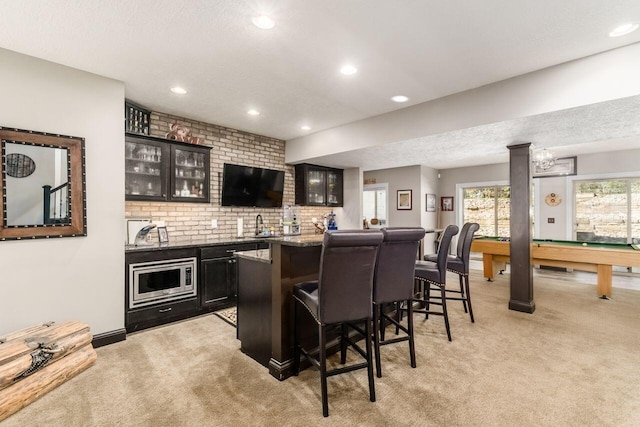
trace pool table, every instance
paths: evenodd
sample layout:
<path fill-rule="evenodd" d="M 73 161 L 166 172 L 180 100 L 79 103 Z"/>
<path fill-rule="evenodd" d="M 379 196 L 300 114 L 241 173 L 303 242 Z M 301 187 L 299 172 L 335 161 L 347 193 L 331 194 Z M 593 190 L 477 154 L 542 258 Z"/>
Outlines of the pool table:
<path fill-rule="evenodd" d="M 612 290 L 612 266 L 640 267 L 640 250 L 635 249 L 629 244 L 623 244 L 533 239 L 531 247 L 532 264 L 548 266 L 569 268 L 582 271 L 597 272 L 597 294 L 604 298 L 610 297 Z M 509 263 L 510 245 L 508 239 L 482 236 L 474 239 L 471 248 L 471 252 L 481 252 L 483 256 L 484 277 L 491 281 L 494 277 L 494 263 L 503 263 L 501 269 L 504 269 L 504 263 Z"/>

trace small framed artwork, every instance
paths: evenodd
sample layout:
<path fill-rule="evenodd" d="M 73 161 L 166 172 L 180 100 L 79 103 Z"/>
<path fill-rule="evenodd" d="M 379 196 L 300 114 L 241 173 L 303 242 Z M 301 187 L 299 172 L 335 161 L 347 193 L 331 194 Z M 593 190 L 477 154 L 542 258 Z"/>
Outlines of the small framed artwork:
<path fill-rule="evenodd" d="M 435 212 L 436 210 L 436 195 L 434 194 L 426 194 L 426 212 Z"/>
<path fill-rule="evenodd" d="M 412 190 L 397 190 L 397 210 L 412 210 Z"/>
<path fill-rule="evenodd" d="M 159 240 L 160 243 L 168 243 L 169 241 L 169 239 L 167 229 L 166 227 L 157 227 Z"/>
<path fill-rule="evenodd" d="M 441 210 L 444 211 L 453 211 L 453 199 L 455 199 L 451 196 L 446 196 L 448 197 L 441 197 Z"/>

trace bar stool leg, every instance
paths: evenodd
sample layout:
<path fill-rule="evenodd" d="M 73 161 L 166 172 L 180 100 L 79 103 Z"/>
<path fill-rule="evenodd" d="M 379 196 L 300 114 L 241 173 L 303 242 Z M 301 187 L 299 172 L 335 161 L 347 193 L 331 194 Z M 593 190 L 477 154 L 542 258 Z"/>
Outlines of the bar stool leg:
<path fill-rule="evenodd" d="M 345 365 L 346 361 L 346 353 L 348 345 L 347 342 L 348 333 L 347 324 L 342 322 L 341 327 L 341 331 L 340 344 L 341 354 L 340 363 Z"/>
<path fill-rule="evenodd" d="M 450 341 L 452 341 L 448 316 L 446 301 L 446 294 L 445 287 L 441 285 L 441 295 L 442 301 L 443 315 L 445 323 L 446 330 L 449 342 Z"/>
<path fill-rule="evenodd" d="M 463 283 L 463 275 L 459 273 L 459 278 L 460 292 L 465 313 L 468 313 L 467 306 L 467 298 Z"/>
<path fill-rule="evenodd" d="M 409 341 L 410 359 L 412 368 L 416 368 L 416 360 L 414 340 L 414 336 L 413 313 L 413 302 L 411 299 L 407 301 L 408 307 L 408 313 L 407 311 L 408 319 L 408 323 Z"/>
<path fill-rule="evenodd" d="M 327 381 L 326 356 L 326 330 L 324 325 L 319 325 L 319 335 L 320 339 L 319 348 L 319 360 L 321 380 L 321 390 L 322 398 L 323 416 L 328 418 L 328 404 Z"/>
<path fill-rule="evenodd" d="M 378 324 L 374 323 L 374 332 L 379 330 L 379 339 L 384 342 L 385 336 L 384 311 L 384 304 L 379 304 L 378 307 Z M 378 327 L 378 329 L 375 328 Z"/>
<path fill-rule="evenodd" d="M 380 330 L 382 327 L 382 320 L 380 315 L 381 309 L 378 305 L 374 303 L 373 306 L 373 329 L 374 345 L 376 368 L 376 373 L 378 378 L 382 378 L 381 368 L 380 345 L 380 336 L 382 332 Z"/>
<path fill-rule="evenodd" d="M 430 303 L 430 296 L 431 286 L 429 282 L 424 282 L 422 283 L 423 289 L 423 296 L 425 304 L 425 319 L 428 319 L 429 315 Z"/>
<path fill-rule="evenodd" d="M 471 322 L 474 323 L 474 319 L 470 295 L 470 290 L 469 277 L 467 274 L 465 277 L 466 297 L 469 309 L 470 319 L 471 317 Z"/>
<path fill-rule="evenodd" d="M 365 320 L 366 349 L 368 375 L 370 395 L 370 402 L 376 402 L 373 370 L 372 355 L 371 356 L 372 346 L 371 338 L 372 334 L 372 321 L 370 318 Z"/>

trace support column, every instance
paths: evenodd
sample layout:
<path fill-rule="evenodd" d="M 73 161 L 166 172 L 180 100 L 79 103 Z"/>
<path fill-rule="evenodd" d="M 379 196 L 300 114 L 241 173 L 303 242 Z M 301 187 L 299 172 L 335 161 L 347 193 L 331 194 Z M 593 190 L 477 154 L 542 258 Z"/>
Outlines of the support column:
<path fill-rule="evenodd" d="M 510 151 L 510 185 L 511 191 L 510 202 L 511 206 L 510 219 L 510 261 L 511 265 L 510 284 L 510 294 L 509 309 L 529 313 L 534 313 L 535 305 L 533 298 L 533 274 L 531 260 L 532 225 L 530 214 L 532 188 L 531 167 L 530 157 L 531 143 L 511 145 L 507 147 Z"/>

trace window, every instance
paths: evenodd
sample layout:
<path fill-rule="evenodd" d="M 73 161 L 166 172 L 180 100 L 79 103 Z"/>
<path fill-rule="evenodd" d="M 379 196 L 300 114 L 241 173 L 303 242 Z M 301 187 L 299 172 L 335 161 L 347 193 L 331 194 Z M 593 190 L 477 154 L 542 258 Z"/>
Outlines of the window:
<path fill-rule="evenodd" d="M 629 243 L 640 243 L 640 178 L 621 178 L 581 181 L 574 181 L 576 240 L 583 241 Z"/>
<path fill-rule="evenodd" d="M 363 189 L 363 216 L 367 221 L 367 222 L 375 227 L 388 226 L 387 219 L 388 221 L 388 200 L 387 196 L 388 184 L 373 184 L 371 185 L 365 185 Z M 372 224 L 371 219 L 377 219 L 378 224 Z"/>
<path fill-rule="evenodd" d="M 480 228 L 477 233 L 480 235 L 510 237 L 510 186 L 502 185 L 494 186 L 468 187 L 463 189 L 463 223 L 470 222 L 475 222 L 479 224 Z"/>

